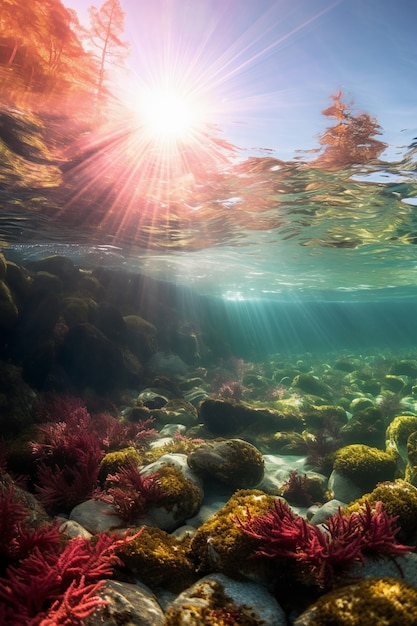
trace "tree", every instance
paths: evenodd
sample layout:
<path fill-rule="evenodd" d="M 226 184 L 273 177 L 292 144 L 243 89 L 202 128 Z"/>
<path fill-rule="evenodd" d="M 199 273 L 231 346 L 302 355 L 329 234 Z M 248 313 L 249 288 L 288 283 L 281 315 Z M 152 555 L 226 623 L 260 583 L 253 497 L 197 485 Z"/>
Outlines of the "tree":
<path fill-rule="evenodd" d="M 128 43 L 121 40 L 120 37 L 124 31 L 124 24 L 125 14 L 122 9 L 119 0 L 106 0 L 102 6 L 98 9 L 93 6 L 89 7 L 90 27 L 89 38 L 94 47 L 98 48 L 99 52 L 99 71 L 97 85 L 97 101 L 98 106 L 102 100 L 105 93 L 104 83 L 105 81 L 105 72 L 107 64 L 119 64 L 125 59 L 128 49 Z"/>
<path fill-rule="evenodd" d="M 320 145 L 326 146 L 323 152 L 310 165 L 330 169 L 336 169 L 355 164 L 366 164 L 377 158 L 388 145 L 373 136 L 382 134 L 381 129 L 375 118 L 371 118 L 368 113 L 359 113 L 355 115 L 352 111 L 351 106 L 342 101 L 343 92 L 340 91 L 330 96 L 333 102 L 330 107 L 322 111 L 323 115 L 337 121 L 336 125 L 327 128 L 320 139 Z"/>

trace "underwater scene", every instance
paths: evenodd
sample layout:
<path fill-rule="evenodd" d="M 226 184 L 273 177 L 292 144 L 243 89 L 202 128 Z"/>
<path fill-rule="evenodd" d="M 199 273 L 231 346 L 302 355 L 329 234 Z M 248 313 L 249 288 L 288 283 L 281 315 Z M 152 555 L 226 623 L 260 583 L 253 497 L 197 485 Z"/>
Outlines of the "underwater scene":
<path fill-rule="evenodd" d="M 417 626 L 417 99 L 415 29 L 417 8 L 412 1 L 356 0 L 153 0 L 105 0 L 97 7 L 84 0 L 6 0 L 0 6 L 0 626 Z"/>

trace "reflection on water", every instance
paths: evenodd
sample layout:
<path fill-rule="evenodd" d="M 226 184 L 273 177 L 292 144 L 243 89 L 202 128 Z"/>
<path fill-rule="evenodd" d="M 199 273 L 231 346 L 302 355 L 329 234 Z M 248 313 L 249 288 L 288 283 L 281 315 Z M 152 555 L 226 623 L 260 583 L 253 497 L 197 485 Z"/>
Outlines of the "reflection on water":
<path fill-rule="evenodd" d="M 342 101 L 342 93 L 331 97 L 332 105 L 322 113 L 335 121 L 321 136 L 319 153 L 302 160 L 282 161 L 268 154 L 237 160 L 232 147 L 210 130 L 202 147 L 196 146 L 184 157 L 187 146 L 175 146 L 182 156 L 175 163 L 143 149 L 141 130 L 131 122 L 82 132 L 79 125 L 9 109 L 2 112 L 0 130 L 2 165 L 0 174 L 1 234 L 3 245 L 33 254 L 27 246 L 58 246 L 71 245 L 74 254 L 115 266 L 129 263 L 129 267 L 165 279 L 196 286 L 202 292 L 219 293 L 230 299 L 270 296 L 295 289 L 308 293 L 333 289 L 344 292 L 416 286 L 417 280 L 413 249 L 417 241 L 415 147 L 413 143 L 399 161 L 387 163 L 376 158 L 387 145 L 375 138 L 380 126 L 366 114 L 354 114 Z M 68 137 L 63 138 L 61 129 L 68 123 Z"/>

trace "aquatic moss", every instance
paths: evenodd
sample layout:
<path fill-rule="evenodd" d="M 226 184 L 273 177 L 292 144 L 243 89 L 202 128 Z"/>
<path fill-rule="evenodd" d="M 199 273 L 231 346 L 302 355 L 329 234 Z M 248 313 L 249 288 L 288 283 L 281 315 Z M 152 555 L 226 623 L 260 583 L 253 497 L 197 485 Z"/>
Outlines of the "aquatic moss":
<path fill-rule="evenodd" d="M 387 577 L 365 579 L 327 593 L 316 601 L 313 605 L 295 621 L 295 626 L 374 626 L 378 624 L 384 624 L 384 626 L 415 626 L 417 609 L 417 590 L 401 580 Z"/>
<path fill-rule="evenodd" d="M 345 424 L 346 424 L 347 420 L 346 410 L 340 406 L 334 405 L 325 405 L 319 406 L 313 405 L 302 411 L 302 415 L 306 425 L 310 429 L 321 429 L 324 425 L 330 421 L 336 424 L 340 427 Z"/>
<path fill-rule="evenodd" d="M 170 534 L 158 528 L 152 527 L 145 527 L 137 538 L 125 543 L 121 548 L 119 555 L 125 564 L 139 580 L 151 588 L 162 587 L 167 590 L 178 594 L 197 580 L 197 576 L 194 569 L 194 565 L 188 555 L 189 545 L 189 538 L 180 541 Z"/>
<path fill-rule="evenodd" d="M 190 480 L 185 477 L 181 469 L 167 462 L 157 470 L 157 481 L 160 487 L 161 492 L 161 496 L 156 506 L 163 507 L 169 511 L 173 511 L 174 519 L 186 519 L 196 514 L 201 505 L 203 496 L 202 491 Z"/>
<path fill-rule="evenodd" d="M 149 450 L 144 453 L 144 460 L 147 464 L 155 462 L 162 456 L 166 454 L 183 454 L 187 455 L 194 451 L 197 447 L 201 446 L 201 440 L 196 440 L 185 438 L 174 438 L 173 440 L 161 446 L 157 446 Z"/>
<path fill-rule="evenodd" d="M 394 418 L 387 428 L 386 431 L 386 445 L 387 451 L 394 451 L 401 457 L 402 463 L 402 472 L 404 469 L 404 464 L 407 463 L 407 455 L 410 465 L 417 465 L 417 447 L 414 440 L 410 440 L 410 445 L 407 443 L 410 437 L 417 429 L 417 416 L 411 415 L 401 415 Z"/>
<path fill-rule="evenodd" d="M 269 565 L 249 558 L 256 548 L 256 541 L 246 535 L 236 520 L 246 521 L 248 515 L 255 516 L 264 514 L 273 507 L 275 498 L 259 490 L 238 490 L 220 510 L 200 526 L 191 540 L 190 555 L 195 564 L 197 571 L 203 574 L 215 572 L 221 572 L 234 578 L 243 577 L 247 574 L 262 573 Z"/>
<path fill-rule="evenodd" d="M 349 479 L 355 484 L 366 490 L 372 489 L 378 482 L 390 480 L 394 480 L 396 469 L 396 458 L 393 453 L 385 451 L 362 444 L 354 444 L 345 446 L 336 452 L 333 465 L 333 469 L 339 474 Z"/>
<path fill-rule="evenodd" d="M 314 376 L 310 374 L 305 373 L 301 373 L 296 376 L 292 382 L 291 386 L 299 389 L 305 393 L 322 398 L 327 399 L 331 399 L 333 394 L 331 387 Z"/>
<path fill-rule="evenodd" d="M 114 474 L 128 462 L 132 462 L 139 466 L 143 463 L 143 458 L 133 446 L 131 446 L 121 450 L 110 452 L 105 455 L 101 461 L 100 465 L 99 478 L 101 481 L 105 481 L 108 474 Z"/>
<path fill-rule="evenodd" d="M 389 516 L 398 518 L 396 523 L 400 529 L 396 538 L 399 543 L 410 545 L 416 545 L 417 541 L 417 488 L 401 478 L 394 481 L 386 481 L 379 484 L 369 493 L 365 495 L 351 504 L 344 510 L 348 513 L 355 511 L 359 511 L 362 506 L 367 502 L 372 505 L 379 501 L 383 503 L 384 509 Z"/>

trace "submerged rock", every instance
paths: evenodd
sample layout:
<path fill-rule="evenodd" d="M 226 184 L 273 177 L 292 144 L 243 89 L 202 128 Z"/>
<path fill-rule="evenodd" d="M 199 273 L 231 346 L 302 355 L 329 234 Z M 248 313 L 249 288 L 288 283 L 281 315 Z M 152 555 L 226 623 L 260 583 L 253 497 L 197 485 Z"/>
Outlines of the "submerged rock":
<path fill-rule="evenodd" d="M 262 455 L 256 447 L 249 443 L 239 439 L 222 440 L 205 443 L 189 454 L 188 463 L 191 469 L 205 477 L 214 479 L 233 488 L 238 488 L 242 489 L 254 487 L 260 483 L 264 475 L 264 464 Z"/>
<path fill-rule="evenodd" d="M 396 469 L 396 459 L 395 455 L 376 448 L 360 444 L 354 444 L 341 448 L 336 452 L 333 467 L 333 473 L 343 477 L 351 481 L 359 489 L 364 493 L 375 487 L 378 482 L 390 480 L 394 480 Z M 334 493 L 334 497 L 343 500 L 345 499 L 342 494 Z"/>
<path fill-rule="evenodd" d="M 201 579 L 191 587 L 182 592 L 174 601 L 169 604 L 166 613 L 165 626 L 219 626 L 223 624 L 238 624 L 242 626 L 260 626 L 266 624 L 270 626 L 285 626 L 287 622 L 283 611 L 274 597 L 263 586 L 253 583 L 244 583 L 228 578 L 222 574 L 212 574 Z"/>
<path fill-rule="evenodd" d="M 371 578 L 359 581 L 328 593 L 320 598 L 295 620 L 294 626 L 356 626 L 368 624 L 390 626 L 415 626 L 417 610 L 417 590 L 400 579 L 387 577 L 383 578 Z"/>
<path fill-rule="evenodd" d="M 98 590 L 97 595 L 106 601 L 105 605 L 98 606 L 92 614 L 82 620 L 84 626 L 164 626 L 164 614 L 154 595 L 150 589 L 139 583 L 134 584 L 112 580 L 107 580 L 102 588 Z"/>

